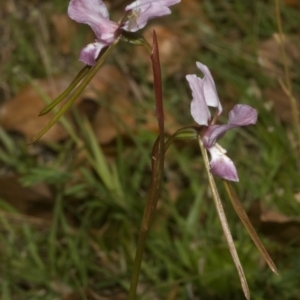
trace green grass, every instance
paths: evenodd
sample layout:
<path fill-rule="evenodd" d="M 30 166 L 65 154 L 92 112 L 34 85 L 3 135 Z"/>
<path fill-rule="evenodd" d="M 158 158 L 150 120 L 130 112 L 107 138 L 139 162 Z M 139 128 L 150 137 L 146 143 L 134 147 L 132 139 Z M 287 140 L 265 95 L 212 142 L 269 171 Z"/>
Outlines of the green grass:
<path fill-rule="evenodd" d="M 0 130 L 0 156 L 1 176 L 17 175 L 21 186 L 26 187 L 28 193 L 32 192 L 31 187 L 39 183 L 46 183 L 51 193 L 51 207 L 43 208 L 43 203 L 37 202 L 35 209 L 41 214 L 36 216 L 21 214 L 3 198 L 0 202 L 0 297 L 4 300 L 61 299 L 72 291 L 76 292 L 80 299 L 90 299 L 86 290 L 115 299 L 117 294 L 128 291 L 137 237 L 150 179 L 150 158 L 152 145 L 156 137 L 154 132 L 142 128 L 128 134 L 129 138 L 118 137 L 108 146 L 99 146 L 86 118 L 73 112 L 77 138 L 50 145 L 26 145 L 26 141 L 18 135 Z M 299 160 L 294 148 L 292 123 L 284 123 L 274 111 L 265 108 L 269 100 L 254 93 L 277 84 L 276 78 L 271 78 L 257 62 L 257 50 L 261 42 L 277 31 L 273 2 L 255 1 L 251 4 L 236 0 L 229 2 L 227 8 L 219 2 L 202 1 L 203 15 L 193 19 L 194 32 L 181 30 L 182 39 L 194 34 L 199 50 L 190 54 L 186 46 L 186 59 L 182 69 L 164 81 L 165 107 L 184 127 L 193 123 L 189 114 L 190 92 L 184 78 L 187 73 L 196 73 L 195 60 L 208 64 L 214 76 L 225 111 L 222 121 L 226 122 L 226 115 L 235 103 L 247 103 L 259 111 L 258 125 L 228 133 L 220 142 L 237 165 L 240 182 L 234 186 L 245 207 L 249 208 L 256 200 L 286 216 L 295 217 L 300 216 L 300 207 L 294 196 L 299 192 Z M 147 242 L 139 289 L 139 299 L 183 299 L 243 299 L 239 279 L 225 242 L 213 202 L 197 144 L 180 142 L 170 148 L 165 165 L 165 182 L 155 221 Z M 6 14 L 7 23 L 0 22 L 0 29 L 9 27 L 9 40 L 14 49 L 0 69 L 1 87 L 6 102 L 26 83 L 25 78 L 47 77 L 61 73 L 76 74 L 81 65 L 77 63 L 79 50 L 84 44 L 85 26 L 81 26 L 77 35 L 72 38 L 72 53 L 66 57 L 59 54 L 51 40 L 51 27 L 49 21 L 52 12 L 65 12 L 67 3 L 45 1 L 31 8 L 21 7 L 19 13 Z M 276 276 L 262 263 L 262 259 L 234 212 L 223 188 L 221 180 L 216 179 L 238 252 L 249 283 L 252 299 L 300 299 L 299 279 L 300 256 L 298 236 L 285 242 L 277 242 L 257 231 L 278 267 L 280 275 Z M 147 80 L 147 70 L 144 65 L 137 71 L 128 58 L 132 47 L 121 45 L 117 53 L 137 76 L 133 78 L 140 86 L 145 102 L 132 105 L 138 110 L 154 109 L 152 85 Z M 298 34 L 299 22 L 297 9 L 281 6 L 284 30 L 287 36 Z M 299 72 L 296 63 L 291 67 L 294 91 L 299 92 Z M 171 29 L 182 6 L 178 5 L 173 17 L 168 18 L 167 25 Z M 37 31 L 41 19 L 45 30 Z M 212 28 L 207 30 L 204 16 Z M 111 62 L 116 64 L 116 59 L 112 56 Z M 66 120 L 64 126 L 73 125 Z"/>

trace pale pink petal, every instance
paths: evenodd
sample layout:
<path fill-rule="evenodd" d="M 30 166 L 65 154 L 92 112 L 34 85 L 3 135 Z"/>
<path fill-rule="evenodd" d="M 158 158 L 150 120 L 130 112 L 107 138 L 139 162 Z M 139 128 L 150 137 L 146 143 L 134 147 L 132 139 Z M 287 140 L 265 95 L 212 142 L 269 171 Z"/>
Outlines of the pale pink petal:
<path fill-rule="evenodd" d="M 222 108 L 217 92 L 213 78 L 207 66 L 199 62 L 196 62 L 197 67 L 201 70 L 204 75 L 203 82 L 204 82 L 203 86 L 203 90 L 205 98 L 207 105 L 212 107 L 216 107 L 218 111 L 218 115 L 220 115 L 222 111 Z"/>
<path fill-rule="evenodd" d="M 216 144 L 216 146 L 214 146 L 208 149 L 210 153 L 211 157 L 210 166 L 211 167 L 210 172 L 213 174 L 230 181 L 239 181 L 239 180 L 236 168 L 233 162 L 230 158 L 225 155 L 226 151 L 220 145 Z"/>
<path fill-rule="evenodd" d="M 68 9 L 68 13 L 69 17 L 77 22 L 87 24 L 92 28 L 96 35 L 98 40 L 103 41 L 107 43 L 112 43 L 114 40 L 114 34 L 118 27 L 118 24 L 114 22 L 109 20 L 109 15 L 106 7 L 102 0 L 71 0 Z"/>
<path fill-rule="evenodd" d="M 233 125 L 223 124 L 225 125 L 212 125 L 208 127 L 202 139 L 204 145 L 207 149 L 213 146 L 217 140 L 223 137 L 227 130 L 231 129 L 233 127 L 237 127 Z"/>
<path fill-rule="evenodd" d="M 213 125 L 208 128 L 203 137 L 203 143 L 206 148 L 209 148 L 214 145 L 217 140 L 224 136 L 224 135 L 229 129 L 255 124 L 257 120 L 257 114 L 256 110 L 251 107 L 247 105 L 238 104 L 234 106 L 234 108 L 230 111 L 229 116 L 229 120 L 228 124 L 220 125 Z"/>
<path fill-rule="evenodd" d="M 257 111 L 250 106 L 248 105 L 238 104 L 234 106 L 234 108 L 230 111 L 229 116 L 229 120 L 228 124 L 234 124 L 240 126 L 244 126 L 248 125 L 255 124 L 257 120 Z"/>
<path fill-rule="evenodd" d="M 202 80 L 195 75 L 187 75 L 186 78 L 192 91 L 192 94 L 193 98 L 191 104 L 191 114 L 195 121 L 196 122 L 200 125 L 208 125 L 208 120 L 210 119 L 211 115 L 207 105 L 205 99 L 203 92 L 203 80 Z"/>
<path fill-rule="evenodd" d="M 129 5 L 124 9 L 127 11 L 131 11 L 129 15 L 129 20 L 125 22 L 122 28 L 130 32 L 134 32 L 142 28 L 147 24 L 148 20 L 158 17 L 170 14 L 171 10 L 167 7 L 177 3 L 181 0 L 137 0 Z"/>
<path fill-rule="evenodd" d="M 103 47 L 108 46 L 105 44 L 97 42 L 89 44 L 81 50 L 80 55 L 80 61 L 81 61 L 86 64 L 92 66 L 94 66 L 96 62 L 96 58 L 98 57 L 100 52 Z"/>
<path fill-rule="evenodd" d="M 162 6 L 171 6 L 176 4 L 180 2 L 182 0 L 137 0 L 130 4 L 131 5 L 126 6 L 125 11 L 133 10 L 139 7 L 140 6 L 148 4 L 152 4 L 153 3 L 158 4 Z"/>

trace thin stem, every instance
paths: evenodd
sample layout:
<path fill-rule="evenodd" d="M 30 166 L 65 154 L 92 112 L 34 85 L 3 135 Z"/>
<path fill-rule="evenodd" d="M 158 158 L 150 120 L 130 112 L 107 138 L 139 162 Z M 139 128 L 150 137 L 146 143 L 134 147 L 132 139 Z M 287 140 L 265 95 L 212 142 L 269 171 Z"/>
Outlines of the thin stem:
<path fill-rule="evenodd" d="M 235 210 L 240 219 L 247 230 L 250 236 L 258 249 L 269 266 L 272 271 L 276 274 L 278 274 L 277 268 L 268 253 L 252 225 L 245 211 L 234 190 L 232 186 L 229 181 L 225 180 L 223 180 L 224 185 L 228 195 Z"/>
<path fill-rule="evenodd" d="M 210 171 L 210 167 L 207 152 L 203 145 L 203 144 L 199 136 L 198 140 L 205 166 L 209 181 L 209 183 L 213 196 L 214 201 L 217 211 L 222 227 L 223 232 L 225 236 L 230 252 L 238 272 L 242 287 L 245 296 L 247 300 L 251 299 L 250 298 L 250 293 L 245 275 L 237 253 L 228 223 L 218 191 L 214 180 L 212 175 Z"/>
<path fill-rule="evenodd" d="M 143 215 L 142 222 L 138 238 L 137 247 L 133 267 L 128 300 L 136 300 L 136 293 L 139 277 L 143 256 L 144 251 L 148 234 L 152 223 L 154 210 L 153 208 L 156 207 L 157 201 L 159 197 L 159 189 L 157 189 L 157 183 L 161 181 L 161 174 L 158 167 L 159 163 L 158 150 L 158 143 L 156 142 L 154 146 L 152 158 L 152 177 L 150 187 L 146 204 Z"/>
<path fill-rule="evenodd" d="M 166 154 L 166 152 L 171 145 L 173 143 L 177 140 L 191 140 L 198 139 L 199 129 L 200 128 L 196 127 L 188 126 L 189 127 L 182 128 L 176 131 L 173 135 L 169 137 L 165 143 L 164 149 Z"/>
<path fill-rule="evenodd" d="M 291 90 L 291 86 L 290 77 L 287 60 L 287 58 L 284 45 L 284 37 L 281 19 L 280 11 L 279 0 L 274 0 L 275 2 L 275 8 L 276 20 L 279 33 L 279 41 L 280 49 L 282 57 L 286 82 L 287 85 L 289 90 Z"/>
<path fill-rule="evenodd" d="M 158 155 L 159 159 L 158 164 L 157 185 L 156 187 L 158 196 L 162 183 L 161 180 L 161 174 L 163 173 L 164 163 L 164 158 L 165 152 L 164 148 L 165 146 L 164 117 L 163 104 L 162 87 L 162 83 L 160 63 L 157 37 L 155 32 L 153 29 L 153 48 L 151 56 L 154 80 L 154 84 L 156 109 L 156 113 L 158 121 L 159 133 L 159 146 Z M 152 211 L 152 215 L 155 212 L 158 199 L 157 197 L 153 204 Z"/>
<path fill-rule="evenodd" d="M 158 200 L 159 199 L 162 183 L 162 178 L 164 163 L 164 119 L 163 104 L 162 91 L 161 72 L 157 39 L 154 30 L 153 35 L 153 47 L 151 57 L 153 70 L 156 106 L 156 111 L 158 122 L 159 132 L 159 136 L 154 145 L 152 155 L 152 176 L 150 188 L 143 216 L 142 223 L 138 239 L 136 253 L 133 268 L 128 300 L 135 300 L 139 276 L 145 247 L 148 234 L 152 224 L 154 217 Z"/>
<path fill-rule="evenodd" d="M 128 33 L 130 32 L 126 32 L 122 34 L 121 39 L 126 42 L 132 44 L 142 46 L 143 46 L 151 56 L 152 53 L 152 48 L 148 42 L 146 41 L 144 37 L 140 36 L 137 37 L 136 34 Z"/>
<path fill-rule="evenodd" d="M 284 91 L 288 97 L 290 101 L 292 118 L 293 118 L 294 128 L 296 132 L 297 140 L 296 147 L 298 155 L 300 155 L 300 128 L 299 111 L 297 102 L 294 96 L 293 95 L 291 79 L 289 70 L 288 66 L 288 62 L 285 48 L 284 43 L 284 35 L 282 25 L 280 10 L 279 0 L 274 0 L 275 5 L 275 9 L 276 19 L 279 35 L 279 42 L 282 60 L 282 61 L 284 68 L 285 80 L 285 84 L 279 81 L 280 85 L 285 87 Z"/>

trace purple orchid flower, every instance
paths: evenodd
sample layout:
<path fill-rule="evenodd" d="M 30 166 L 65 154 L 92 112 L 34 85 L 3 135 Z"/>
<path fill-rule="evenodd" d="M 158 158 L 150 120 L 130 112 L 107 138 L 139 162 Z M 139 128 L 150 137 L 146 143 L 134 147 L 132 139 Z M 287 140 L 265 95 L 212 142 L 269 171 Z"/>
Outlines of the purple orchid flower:
<path fill-rule="evenodd" d="M 210 167 L 211 173 L 231 181 L 239 181 L 236 168 L 232 160 L 224 154 L 227 151 L 215 142 L 223 137 L 227 130 L 237 127 L 245 126 L 255 124 L 257 120 L 257 111 L 248 105 L 238 104 L 230 111 L 228 124 L 220 125 L 211 125 L 211 115 L 208 106 L 217 108 L 217 116 L 221 115 L 222 109 L 217 93 L 214 81 L 208 67 L 198 62 L 196 64 L 204 75 L 203 80 L 195 75 L 187 75 L 186 78 L 192 91 L 193 99 L 191 103 L 191 115 L 198 124 L 208 126 L 201 140 L 205 148 L 209 151 L 211 156 Z"/>
<path fill-rule="evenodd" d="M 79 23 L 83 23 L 89 25 L 96 35 L 96 39 L 94 43 L 89 44 L 81 50 L 80 56 L 80 60 L 86 64 L 92 66 L 97 62 L 95 61 L 102 49 L 112 44 L 116 37 L 116 32 L 119 28 L 129 32 L 135 32 L 145 26 L 150 19 L 170 14 L 171 11 L 168 7 L 180 2 L 182 0 L 138 0 L 132 3 L 125 8 L 127 15 L 127 21 L 123 24 L 119 24 L 113 21 L 109 20 L 109 14 L 107 8 L 102 0 L 71 0 L 68 9 L 68 14 L 70 18 Z"/>

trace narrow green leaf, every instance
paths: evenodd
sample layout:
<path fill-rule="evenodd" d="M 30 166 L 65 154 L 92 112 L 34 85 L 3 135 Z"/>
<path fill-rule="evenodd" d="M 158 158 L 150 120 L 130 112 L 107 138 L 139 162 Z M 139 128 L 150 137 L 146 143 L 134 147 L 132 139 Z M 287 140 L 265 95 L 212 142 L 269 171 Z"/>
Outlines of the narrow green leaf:
<path fill-rule="evenodd" d="M 31 142 L 32 143 L 36 141 L 41 137 L 56 123 L 71 106 L 75 101 L 77 98 L 77 94 L 75 98 L 74 95 L 63 105 L 63 106 L 49 122 L 43 128 L 38 134 L 34 136 Z"/>
<path fill-rule="evenodd" d="M 77 75 L 66 90 L 59 96 L 42 110 L 39 114 L 39 116 L 42 116 L 48 113 L 49 112 L 66 97 L 67 97 L 80 81 L 84 78 L 91 68 L 91 67 L 86 65 Z"/>
<path fill-rule="evenodd" d="M 245 296 L 247 300 L 250 300 L 250 293 L 246 278 L 244 272 L 243 268 L 239 259 L 234 243 L 228 223 L 222 203 L 212 174 L 210 171 L 210 167 L 207 152 L 202 143 L 201 139 L 199 137 L 199 144 L 204 162 L 206 171 L 208 176 L 210 188 L 213 196 L 214 202 L 222 228 L 224 234 L 226 239 L 229 250 L 235 265 L 238 272 L 242 288 Z"/>
<path fill-rule="evenodd" d="M 32 143 L 36 141 L 46 133 L 62 116 L 72 105 L 79 96 L 83 91 L 88 84 L 95 75 L 106 60 L 112 52 L 115 47 L 119 41 L 119 39 L 117 39 L 113 44 L 108 47 L 106 51 L 97 62 L 97 64 L 91 69 L 89 71 L 81 83 L 75 90 L 73 94 L 74 95 L 71 95 L 69 99 L 55 115 L 45 126 L 39 133 L 34 136 L 31 142 Z"/>
<path fill-rule="evenodd" d="M 86 118 L 83 124 L 87 138 L 85 142 L 90 149 L 90 151 L 95 162 L 95 165 L 93 166 L 97 172 L 97 173 L 107 188 L 108 189 L 112 191 L 114 188 L 112 182 L 112 175 L 110 171 L 109 165 L 108 165 L 104 155 L 100 147 L 89 122 Z"/>
<path fill-rule="evenodd" d="M 245 211 L 234 190 L 230 183 L 226 180 L 223 180 L 228 195 L 235 210 L 237 214 L 246 228 L 253 241 L 260 252 L 272 271 L 277 274 L 278 274 L 277 268 L 268 253 L 252 225 Z"/>

